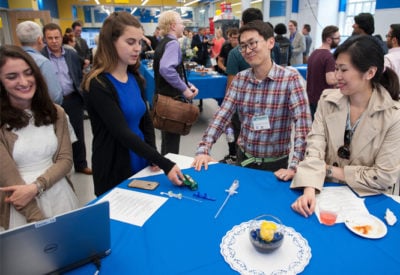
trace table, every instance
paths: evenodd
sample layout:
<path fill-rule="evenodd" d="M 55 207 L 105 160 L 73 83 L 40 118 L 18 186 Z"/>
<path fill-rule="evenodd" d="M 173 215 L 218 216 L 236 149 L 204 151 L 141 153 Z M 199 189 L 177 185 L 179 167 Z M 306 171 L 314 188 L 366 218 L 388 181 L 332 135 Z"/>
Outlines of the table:
<path fill-rule="evenodd" d="M 396 274 L 400 265 L 399 249 L 400 245 L 400 222 L 392 227 L 388 226 L 388 233 L 384 238 L 376 240 L 364 239 L 350 232 L 343 223 L 329 227 L 320 224 L 314 215 L 307 219 L 302 217 L 291 210 L 290 205 L 298 196 L 300 192 L 289 189 L 289 183 L 277 181 L 272 173 L 222 164 L 210 165 L 207 171 L 196 172 L 191 168 L 184 170 L 184 174 L 190 174 L 199 184 L 199 191 L 217 199 L 215 202 L 207 201 L 199 203 L 184 199 L 180 200 L 170 198 L 141 228 L 111 219 L 112 254 L 102 259 L 101 274 L 237 274 L 224 260 L 220 252 L 221 238 L 234 226 L 265 213 L 272 214 L 279 217 L 286 226 L 292 227 L 307 240 L 311 248 L 312 258 L 302 274 L 380 274 Z M 385 195 L 366 197 L 365 202 L 370 213 L 382 219 L 386 208 L 390 208 L 399 218 L 400 205 Z M 181 192 L 188 197 L 193 193 L 189 189 L 172 186 L 164 175 L 152 175 L 145 179 L 159 181 L 160 185 L 156 190 L 143 192 L 157 195 L 162 191 Z M 231 198 L 217 219 L 213 218 L 225 198 L 227 189 L 236 178 L 240 181 L 239 193 Z M 94 264 L 88 264 L 70 272 L 70 274 L 93 274 L 95 270 Z M 118 187 L 127 188 L 128 180 L 121 183 Z"/>
<path fill-rule="evenodd" d="M 226 85 L 227 81 L 227 77 L 221 74 L 212 75 L 210 74 L 203 75 L 200 73 L 193 71 L 187 72 L 188 81 L 198 88 L 199 92 L 195 99 L 216 98 L 216 99 L 223 98 L 225 95 Z M 140 68 L 140 72 L 144 77 L 146 81 L 145 93 L 147 101 L 152 105 L 152 101 L 155 89 L 154 72 L 152 68 L 148 68 L 146 62 L 142 63 Z"/>
<path fill-rule="evenodd" d="M 292 66 L 293 67 L 299 72 L 304 79 L 305 81 L 307 77 L 307 64 L 301 64 Z"/>

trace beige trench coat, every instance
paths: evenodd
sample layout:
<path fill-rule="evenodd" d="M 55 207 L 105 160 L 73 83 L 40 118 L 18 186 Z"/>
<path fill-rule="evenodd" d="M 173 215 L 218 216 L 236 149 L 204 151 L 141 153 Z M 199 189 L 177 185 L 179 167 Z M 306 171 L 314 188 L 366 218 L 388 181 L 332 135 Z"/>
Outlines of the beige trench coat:
<path fill-rule="evenodd" d="M 324 91 L 320 99 L 311 132 L 307 135 L 307 144 L 305 158 L 299 165 L 295 176 L 291 184 L 291 188 L 311 186 L 320 191 L 324 184 L 326 173 L 326 164 L 343 167 L 345 176 L 345 183 L 361 196 L 371 195 L 388 192 L 398 180 L 400 172 L 400 103 L 392 100 L 389 93 L 380 85 L 378 89 L 374 89 L 369 104 L 360 121 L 354 133 L 350 146 L 351 155 L 349 160 L 339 158 L 337 154 L 338 148 L 344 144 L 344 133 L 346 126 L 348 107 L 348 97 L 341 94 L 338 89 L 328 89 Z M 335 179 L 325 179 L 330 182 Z"/>

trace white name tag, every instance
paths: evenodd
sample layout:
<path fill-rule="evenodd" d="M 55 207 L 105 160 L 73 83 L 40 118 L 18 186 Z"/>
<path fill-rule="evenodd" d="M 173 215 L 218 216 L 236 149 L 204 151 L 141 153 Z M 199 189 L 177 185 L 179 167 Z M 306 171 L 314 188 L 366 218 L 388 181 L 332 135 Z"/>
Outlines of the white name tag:
<path fill-rule="evenodd" d="M 268 115 L 262 115 L 258 116 L 254 116 L 252 119 L 252 126 L 253 130 L 263 130 L 270 129 L 270 126 L 269 119 Z"/>

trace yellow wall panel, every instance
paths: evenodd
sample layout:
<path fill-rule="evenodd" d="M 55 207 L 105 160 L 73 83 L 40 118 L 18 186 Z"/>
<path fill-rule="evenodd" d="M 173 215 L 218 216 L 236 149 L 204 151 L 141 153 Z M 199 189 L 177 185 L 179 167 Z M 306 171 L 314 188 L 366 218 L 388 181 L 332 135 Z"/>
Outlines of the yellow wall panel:
<path fill-rule="evenodd" d="M 34 10 L 38 10 L 38 6 L 37 1 L 33 0 L 9 0 L 8 3 L 10 9 L 24 9 L 31 8 Z"/>

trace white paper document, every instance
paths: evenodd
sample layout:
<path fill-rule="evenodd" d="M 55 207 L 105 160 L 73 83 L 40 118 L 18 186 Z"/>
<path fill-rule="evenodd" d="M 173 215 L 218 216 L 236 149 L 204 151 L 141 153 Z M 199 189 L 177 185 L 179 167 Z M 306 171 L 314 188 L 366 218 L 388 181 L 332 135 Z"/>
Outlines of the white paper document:
<path fill-rule="evenodd" d="M 337 205 L 339 209 L 337 218 L 335 223 L 342 223 L 346 221 L 346 219 L 363 214 L 370 214 L 364 203 L 364 199 L 356 196 L 348 186 L 336 186 L 332 187 L 324 187 L 320 194 L 316 195 L 316 204 L 315 213 L 321 223 L 319 216 L 319 209 L 318 205 L 321 200 L 328 201 L 333 204 Z"/>
<path fill-rule="evenodd" d="M 109 201 L 110 205 L 110 218 L 116 220 L 123 222 L 132 224 L 138 226 L 143 226 L 146 221 L 166 202 L 168 198 L 163 197 L 125 189 L 119 188 L 115 188 L 101 199 L 99 202 L 105 201 Z"/>

